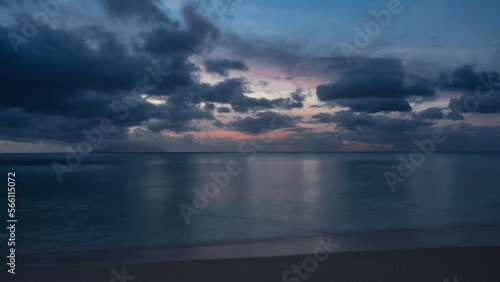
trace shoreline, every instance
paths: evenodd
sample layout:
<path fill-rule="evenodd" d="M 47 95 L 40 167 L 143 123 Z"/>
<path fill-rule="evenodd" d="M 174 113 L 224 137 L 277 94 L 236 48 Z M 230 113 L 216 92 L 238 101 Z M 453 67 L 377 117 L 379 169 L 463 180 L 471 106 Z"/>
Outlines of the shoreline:
<path fill-rule="evenodd" d="M 60 265 L 73 265 L 132 264 L 202 260 L 243 259 L 295 256 L 306 255 L 312 253 L 317 245 L 317 238 L 331 237 L 331 242 L 341 245 L 335 253 L 361 252 L 420 249 L 433 248 L 456 248 L 479 247 L 500 247 L 498 236 L 500 229 L 497 225 L 481 225 L 474 228 L 461 226 L 452 226 L 436 228 L 390 230 L 366 232 L 356 232 L 325 234 L 313 234 L 297 237 L 280 237 L 265 239 L 211 242 L 177 245 L 160 245 L 138 246 L 131 248 L 115 248 L 96 250 L 89 249 L 85 250 L 63 251 L 48 253 L 18 253 L 18 257 L 23 260 L 25 265 L 41 266 Z"/>
<path fill-rule="evenodd" d="M 500 247 L 454 247 L 450 248 L 425 248 L 398 250 L 342 252 L 333 252 L 326 261 L 319 262 L 316 270 L 309 274 L 307 281 L 441 281 L 447 279 L 452 282 L 455 277 L 460 281 L 497 281 L 500 277 Z M 165 262 L 129 264 L 108 264 L 65 266 L 23 266 L 21 258 L 16 269 L 16 275 L 11 275 L 5 281 L 111 281 L 114 274 L 123 272 L 132 281 L 131 277 L 135 275 L 134 281 L 284 281 L 281 276 L 294 265 L 300 265 L 307 258 L 311 255 L 233 259 L 173 261 Z M 301 279 L 293 280 L 294 274 L 288 276 L 289 281 L 306 281 Z M 1 277 L 5 277 L 7 268 L 1 267 L 2 273 Z"/>

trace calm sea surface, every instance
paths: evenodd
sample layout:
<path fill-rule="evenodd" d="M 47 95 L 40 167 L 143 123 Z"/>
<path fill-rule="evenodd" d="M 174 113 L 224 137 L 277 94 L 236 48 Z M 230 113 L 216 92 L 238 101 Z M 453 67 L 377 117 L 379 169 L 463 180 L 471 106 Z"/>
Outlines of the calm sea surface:
<path fill-rule="evenodd" d="M 0 171 L 6 180 L 8 172 L 16 172 L 17 251 L 26 254 L 37 254 L 146 248 L 162 246 L 181 246 L 303 238 L 320 234 L 335 234 L 341 238 L 352 238 L 344 242 L 344 247 L 363 246 L 368 249 L 414 246 L 457 244 L 462 245 L 500 244 L 500 154 L 433 154 L 403 183 L 397 184 L 394 194 L 389 188 L 384 176 L 385 171 L 397 172 L 399 153 L 259 153 L 253 161 L 238 153 L 200 153 L 168 154 L 90 154 L 73 172 L 64 174 L 63 182 L 59 182 L 51 166 L 54 161 L 65 163 L 66 154 L 0 154 Z M 196 215 L 190 216 L 190 224 L 186 224 L 179 209 L 179 203 L 193 207 L 194 188 L 201 189 L 211 181 L 210 172 L 226 171 L 227 162 L 237 161 L 242 173 L 231 177 L 229 184 Z M 370 239 L 383 237 L 387 234 L 400 240 L 381 240 L 370 244 Z M 6 203 L 7 191 L 5 187 L 3 196 Z"/>

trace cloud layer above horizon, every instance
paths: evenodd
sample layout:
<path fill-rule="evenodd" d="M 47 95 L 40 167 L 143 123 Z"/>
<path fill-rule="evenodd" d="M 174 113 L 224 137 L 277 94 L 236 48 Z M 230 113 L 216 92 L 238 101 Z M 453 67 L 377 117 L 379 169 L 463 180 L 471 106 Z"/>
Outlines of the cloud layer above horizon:
<path fill-rule="evenodd" d="M 126 151 L 236 151 L 242 140 L 273 136 L 266 149 L 278 151 L 415 150 L 415 140 L 429 138 L 433 129 L 442 128 L 451 137 L 437 150 L 470 151 L 498 151 L 500 134 L 500 41 L 493 28 L 500 25 L 500 19 L 493 13 L 500 5 L 495 1 L 440 3 L 385 1 L 355 1 L 341 4 L 317 0 L 308 4 L 298 1 L 203 0 L 177 1 L 92 0 L 85 3 L 59 0 L 31 1 L 0 0 L 0 83 L 3 87 L 0 96 L 0 152 L 43 152 L 64 151 L 81 141 L 99 137 L 93 149 L 120 148 Z M 463 22 L 464 10 L 475 20 Z M 338 46 L 353 46 L 351 54 Z M 390 7 L 398 7 L 398 13 L 390 14 Z"/>

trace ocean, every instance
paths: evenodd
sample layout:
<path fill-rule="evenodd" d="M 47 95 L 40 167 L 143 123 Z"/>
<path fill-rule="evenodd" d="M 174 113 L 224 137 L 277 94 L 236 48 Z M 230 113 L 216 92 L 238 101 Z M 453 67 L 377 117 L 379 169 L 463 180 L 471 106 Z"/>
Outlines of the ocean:
<path fill-rule="evenodd" d="M 398 182 L 392 191 L 385 177 L 387 170 L 398 176 L 399 156 L 408 157 L 408 153 L 257 153 L 255 158 L 237 153 L 168 153 L 160 154 L 95 153 L 87 155 L 80 164 L 64 174 L 60 183 L 51 165 L 55 162 L 66 164 L 66 154 L 0 154 L 0 171 L 6 179 L 8 172 L 16 172 L 16 245 L 19 256 L 29 263 L 49 263 L 66 253 L 65 262 L 78 263 L 95 259 L 91 254 L 121 253 L 120 257 L 106 257 L 110 260 L 130 259 L 138 261 L 280 255 L 306 252 L 316 236 L 331 235 L 341 246 L 339 250 L 367 250 L 446 246 L 500 246 L 500 153 L 436 153 L 426 158 L 403 183 Z M 234 175 L 227 172 L 229 163 Z"/>

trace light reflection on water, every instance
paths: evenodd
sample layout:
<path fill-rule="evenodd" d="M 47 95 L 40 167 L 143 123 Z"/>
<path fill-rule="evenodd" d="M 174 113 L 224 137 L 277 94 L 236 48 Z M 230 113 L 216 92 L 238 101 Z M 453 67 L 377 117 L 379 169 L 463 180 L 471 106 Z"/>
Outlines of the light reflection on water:
<path fill-rule="evenodd" d="M 53 160 L 64 161 L 64 155 L 50 154 L 0 155 L 2 172 L 16 171 L 19 203 L 17 215 L 22 225 L 18 235 L 20 252 L 36 253 L 129 248 L 145 246 L 160 246 L 302 237 L 317 234 L 367 233 L 379 231 L 461 226 L 469 229 L 487 225 L 500 226 L 500 155 L 480 154 L 435 154 L 392 194 L 383 175 L 386 170 L 396 171 L 398 164 L 398 154 L 350 153 L 330 154 L 262 153 L 250 163 L 240 154 L 91 154 L 73 173 L 65 175 L 65 182 L 59 183 L 50 166 Z M 197 216 L 192 216 L 190 225 L 186 225 L 178 209 L 180 202 L 192 206 L 193 188 L 201 189 L 211 181 L 209 173 L 224 170 L 229 160 L 236 160 L 241 164 L 242 174 L 231 178 L 229 185 Z"/>

